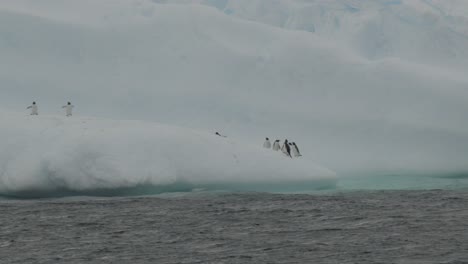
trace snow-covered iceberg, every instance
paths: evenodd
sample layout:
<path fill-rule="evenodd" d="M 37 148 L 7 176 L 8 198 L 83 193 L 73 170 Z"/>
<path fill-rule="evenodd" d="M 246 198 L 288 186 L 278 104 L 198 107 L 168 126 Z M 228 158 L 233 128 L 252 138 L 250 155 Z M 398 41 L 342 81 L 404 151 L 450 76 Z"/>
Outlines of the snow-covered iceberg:
<path fill-rule="evenodd" d="M 18 112 L 34 100 L 40 104 L 42 113 L 53 113 L 68 100 L 72 100 L 79 114 L 117 119 L 140 119 L 202 130 L 214 128 L 226 131 L 243 141 L 255 144 L 263 137 L 293 138 L 300 145 L 304 155 L 342 174 L 381 171 L 435 171 L 466 172 L 468 151 L 468 78 L 466 74 L 468 62 L 468 27 L 462 15 L 466 2 L 452 0 L 448 1 L 301 0 L 281 1 L 259 0 L 79 0 L 2 0 L 0 7 L 0 107 Z M 448 3 L 452 2 L 455 13 L 447 11 Z M 275 15 L 284 13 L 285 23 Z M 428 4 L 437 2 L 437 9 Z M 175 5 L 183 1 L 188 5 Z"/>
<path fill-rule="evenodd" d="M 27 116 L 23 114 L 7 113 L 3 112 L 0 116 L 1 127 L 0 136 L 0 194 L 18 196 L 51 196 L 69 194 L 121 195 L 126 193 L 141 194 L 170 191 L 180 191 L 191 190 L 195 188 L 229 190 L 268 190 L 285 191 L 324 188 L 334 186 L 334 173 L 318 166 L 305 159 L 290 159 L 277 152 L 261 148 L 261 138 L 258 146 L 243 144 L 234 140 L 217 136 L 212 133 L 140 121 L 125 121 L 78 117 L 69 118 L 58 116 Z"/>

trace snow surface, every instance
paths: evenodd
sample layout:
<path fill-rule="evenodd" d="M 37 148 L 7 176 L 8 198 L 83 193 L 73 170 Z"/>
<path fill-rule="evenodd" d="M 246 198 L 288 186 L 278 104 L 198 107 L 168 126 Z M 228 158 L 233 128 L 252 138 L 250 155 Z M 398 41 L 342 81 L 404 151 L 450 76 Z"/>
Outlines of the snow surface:
<path fill-rule="evenodd" d="M 242 189 L 253 190 L 259 189 L 287 190 L 292 184 L 308 186 L 303 188 L 314 189 L 334 186 L 334 173 L 318 166 L 306 159 L 291 159 L 278 152 L 264 149 L 261 145 L 255 146 L 245 144 L 229 138 L 222 138 L 211 133 L 140 121 L 131 121 L 111 120 L 81 117 L 43 116 L 31 116 L 3 111 L 0 115 L 1 128 L 0 138 L 9 139 L 0 141 L 0 195 L 29 195 L 42 192 L 52 196 L 55 191 L 73 191 L 79 193 L 84 193 L 96 190 L 113 190 L 121 188 L 156 187 L 163 191 L 165 186 L 181 185 L 185 188 L 219 188 L 223 190 Z"/>
<path fill-rule="evenodd" d="M 171 1 L 156 0 L 2 0 L 0 6 L 0 106 L 16 113 L 34 101 L 38 102 L 41 114 L 56 114 L 64 103 L 71 101 L 76 107 L 76 114 L 114 119 L 141 119 L 196 129 L 222 132 L 249 144 L 261 145 L 265 137 L 294 140 L 300 146 L 302 154 L 335 171 L 366 170 L 419 170 L 468 171 L 468 123 L 466 119 L 468 112 L 468 51 L 466 14 L 466 1 L 408 0 L 404 1 L 336 0 L 237 0 Z"/>

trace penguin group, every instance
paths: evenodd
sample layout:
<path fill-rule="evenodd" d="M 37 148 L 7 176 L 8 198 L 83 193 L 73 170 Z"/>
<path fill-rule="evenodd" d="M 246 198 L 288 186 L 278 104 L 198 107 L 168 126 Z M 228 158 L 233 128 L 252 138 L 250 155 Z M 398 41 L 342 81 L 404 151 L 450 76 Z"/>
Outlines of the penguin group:
<path fill-rule="evenodd" d="M 67 104 L 61 107 L 66 110 L 65 111 L 66 116 L 68 117 L 72 116 L 72 109 L 75 107 L 70 103 L 72 102 L 67 102 Z M 31 109 L 31 111 L 30 115 L 38 115 L 38 106 L 34 100 L 31 105 L 26 108 L 27 109 Z"/>
<path fill-rule="evenodd" d="M 280 140 L 275 140 L 272 145 L 269 138 L 267 137 L 263 145 L 264 148 L 270 149 L 270 148 L 274 150 L 274 151 L 278 151 L 280 150 L 287 156 L 291 158 L 296 157 L 300 157 L 302 156 L 296 143 L 294 142 L 289 142 L 286 138 L 282 146 L 280 146 Z"/>
<path fill-rule="evenodd" d="M 300 157 L 302 156 L 296 143 L 294 142 L 289 142 L 286 138 L 282 146 L 280 146 L 280 140 L 275 140 L 272 145 L 268 136 L 263 145 L 264 148 L 271 149 L 274 151 L 278 151 L 281 150 L 286 156 L 291 158 L 296 157 Z M 66 116 L 68 117 L 72 116 L 72 111 L 74 107 L 71 102 L 67 102 L 67 104 L 61 107 L 66 110 L 65 111 Z M 31 109 L 30 115 L 38 115 L 39 113 L 38 106 L 35 101 L 25 109 Z M 218 132 L 215 132 L 215 135 L 221 137 L 225 138 L 228 136 L 223 135 Z"/>

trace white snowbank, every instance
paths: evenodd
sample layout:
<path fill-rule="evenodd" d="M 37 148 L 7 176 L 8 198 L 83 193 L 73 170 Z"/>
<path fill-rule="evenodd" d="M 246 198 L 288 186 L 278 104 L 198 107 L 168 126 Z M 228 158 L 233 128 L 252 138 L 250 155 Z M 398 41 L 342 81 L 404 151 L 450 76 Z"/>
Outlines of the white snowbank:
<path fill-rule="evenodd" d="M 324 182 L 329 185 L 333 183 L 333 173 L 312 163 L 305 159 L 291 159 L 270 150 L 263 149 L 260 140 L 258 146 L 245 145 L 228 138 L 223 138 L 210 133 L 139 121 L 119 121 L 90 118 L 51 116 L 29 116 L 2 112 L 0 116 L 2 127 L 0 132 L 0 179 L 0 194 L 26 194 L 30 191 L 52 192 L 57 190 L 88 191 L 99 189 L 129 188 L 140 186 L 164 186 L 176 184 L 185 184 L 195 188 L 217 186 L 224 189 L 234 185 L 238 187 L 242 185 L 249 190 L 255 190 L 254 186 L 275 185 L 281 189 L 281 185 L 308 183 L 310 188 L 322 188 Z"/>

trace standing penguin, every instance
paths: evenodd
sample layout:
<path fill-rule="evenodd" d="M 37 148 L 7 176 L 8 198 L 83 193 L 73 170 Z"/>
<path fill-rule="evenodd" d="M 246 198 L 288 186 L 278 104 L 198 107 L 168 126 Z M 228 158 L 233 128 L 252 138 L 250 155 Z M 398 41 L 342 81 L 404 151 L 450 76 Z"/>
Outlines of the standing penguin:
<path fill-rule="evenodd" d="M 291 149 L 289 145 L 288 140 L 286 139 L 281 149 L 284 154 L 291 158 L 292 158 L 291 153 Z"/>
<path fill-rule="evenodd" d="M 280 140 L 275 140 L 273 144 L 272 150 L 273 149 L 275 151 L 279 151 L 280 149 Z"/>
<path fill-rule="evenodd" d="M 289 145 L 291 157 L 295 157 L 294 154 L 294 150 L 293 146 L 291 142 L 289 142 L 288 145 Z"/>
<path fill-rule="evenodd" d="M 269 149 L 271 148 L 271 143 L 268 137 L 267 136 L 265 143 L 264 141 L 263 147 Z"/>
<path fill-rule="evenodd" d="M 295 157 L 299 157 L 302 156 L 295 142 L 292 142 L 292 148 L 293 154 Z"/>
<path fill-rule="evenodd" d="M 72 110 L 74 106 L 70 104 L 72 103 L 68 102 L 67 105 L 61 107 L 66 109 L 66 115 L 67 117 L 72 116 Z"/>
<path fill-rule="evenodd" d="M 27 109 L 31 109 L 31 111 L 30 115 L 38 115 L 38 107 L 36 103 L 37 102 L 32 102 L 32 105 L 28 107 L 27 108 Z"/>

